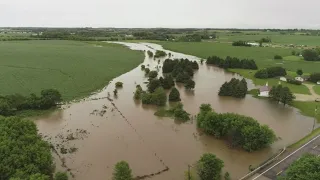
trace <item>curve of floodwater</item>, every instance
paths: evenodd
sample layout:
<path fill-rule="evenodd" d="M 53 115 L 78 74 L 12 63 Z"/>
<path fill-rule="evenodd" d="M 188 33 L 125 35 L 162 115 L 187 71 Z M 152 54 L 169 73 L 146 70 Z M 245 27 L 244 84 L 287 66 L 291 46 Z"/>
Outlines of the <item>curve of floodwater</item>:
<path fill-rule="evenodd" d="M 181 124 L 169 118 L 161 118 L 154 116 L 155 106 L 145 106 L 133 100 L 133 94 L 138 83 L 145 88 L 146 77 L 140 66 L 116 78 L 99 92 L 85 99 L 63 106 L 61 110 L 45 117 L 41 117 L 36 120 L 39 131 L 43 137 L 52 143 L 56 149 L 55 158 L 58 170 L 68 169 L 74 175 L 74 179 L 79 180 L 96 179 L 94 180 L 111 179 L 113 168 L 116 162 L 123 160 L 129 162 L 135 176 L 145 176 L 155 180 L 176 180 L 183 179 L 184 173 L 187 169 L 189 164 L 194 164 L 204 152 L 211 152 L 224 161 L 225 165 L 224 171 L 229 171 L 233 179 L 238 179 L 248 172 L 249 165 L 255 166 L 261 163 L 282 148 L 300 139 L 309 133 L 312 127 L 313 119 L 301 115 L 296 109 L 272 103 L 266 100 L 260 100 L 247 95 L 245 99 L 238 99 L 226 97 L 219 97 L 217 93 L 221 85 L 233 77 L 242 78 L 238 75 L 230 73 L 216 67 L 208 66 L 204 63 L 194 75 L 196 86 L 193 92 L 185 91 L 183 87 L 178 87 L 185 110 L 193 115 L 197 114 L 202 103 L 210 103 L 216 112 L 232 112 L 256 118 L 262 124 L 268 124 L 280 139 L 270 147 L 257 152 L 249 153 L 242 150 L 230 148 L 225 141 L 201 134 L 197 129 L 194 121 Z M 148 43 L 120 43 L 133 50 L 148 51 L 164 50 L 160 45 Z M 143 64 L 153 70 L 162 64 L 165 58 L 157 59 L 150 58 L 146 54 Z M 186 58 L 200 62 L 200 58 L 165 50 L 173 55 L 173 58 Z M 124 82 L 124 87 L 118 91 L 118 97 L 112 96 L 116 81 Z M 72 148 L 77 152 L 64 154 L 63 149 L 68 151 Z M 254 88 L 253 83 L 249 81 L 249 88 Z"/>

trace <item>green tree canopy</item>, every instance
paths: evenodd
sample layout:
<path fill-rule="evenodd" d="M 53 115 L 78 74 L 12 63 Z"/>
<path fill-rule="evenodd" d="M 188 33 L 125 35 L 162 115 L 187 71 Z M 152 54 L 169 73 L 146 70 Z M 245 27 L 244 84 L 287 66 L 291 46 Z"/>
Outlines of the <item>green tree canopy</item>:
<path fill-rule="evenodd" d="M 297 72 L 297 75 L 301 76 L 303 73 L 302 69 L 297 69 L 296 74 Z"/>
<path fill-rule="evenodd" d="M 180 101 L 181 99 L 180 98 L 180 94 L 177 88 L 174 87 L 174 89 L 173 87 L 169 95 L 169 101 L 176 102 L 176 101 Z"/>
<path fill-rule="evenodd" d="M 133 179 L 132 172 L 131 168 L 130 168 L 128 163 L 124 161 L 121 161 L 116 164 L 114 169 L 113 176 L 112 180 L 131 180 Z"/>
<path fill-rule="evenodd" d="M 219 180 L 221 177 L 222 167 L 223 169 L 224 165 L 223 161 L 218 158 L 213 154 L 209 153 L 204 153 L 198 162 L 197 167 L 197 172 L 201 180 Z"/>
<path fill-rule="evenodd" d="M 41 139 L 41 138 L 37 133 L 37 128 L 34 122 L 27 120 L 23 120 L 17 117 L 10 117 L 6 118 L 0 117 L 0 143 L 1 141 L 0 150 L 0 180 L 9 180 L 10 178 L 31 179 L 29 178 L 37 179 L 46 180 L 45 177 L 51 177 L 53 172 L 53 160 L 52 158 L 49 144 Z"/>
<path fill-rule="evenodd" d="M 158 72 L 156 71 L 150 71 L 148 74 L 149 78 L 156 78 L 158 76 Z"/>
<path fill-rule="evenodd" d="M 67 173 L 63 172 L 57 172 L 55 175 L 55 176 L 54 180 L 68 180 L 68 176 Z"/>
<path fill-rule="evenodd" d="M 293 162 L 286 171 L 285 175 L 279 178 L 281 180 L 313 180 L 320 179 L 320 173 L 319 169 L 320 165 L 320 158 L 314 155 L 308 154 L 306 154 L 299 159 Z"/>

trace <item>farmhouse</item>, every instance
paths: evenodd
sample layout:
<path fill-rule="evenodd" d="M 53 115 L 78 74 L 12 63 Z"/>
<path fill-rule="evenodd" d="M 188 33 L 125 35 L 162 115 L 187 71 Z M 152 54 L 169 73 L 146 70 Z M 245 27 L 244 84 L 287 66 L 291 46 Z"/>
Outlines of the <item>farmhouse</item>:
<path fill-rule="evenodd" d="M 280 77 L 280 81 L 282 81 L 287 82 L 287 78 L 285 77 Z"/>
<path fill-rule="evenodd" d="M 263 97 L 269 97 L 269 93 L 271 89 L 268 85 L 268 83 L 265 84 L 267 85 L 260 87 L 259 92 L 260 90 L 260 92 L 258 96 Z"/>

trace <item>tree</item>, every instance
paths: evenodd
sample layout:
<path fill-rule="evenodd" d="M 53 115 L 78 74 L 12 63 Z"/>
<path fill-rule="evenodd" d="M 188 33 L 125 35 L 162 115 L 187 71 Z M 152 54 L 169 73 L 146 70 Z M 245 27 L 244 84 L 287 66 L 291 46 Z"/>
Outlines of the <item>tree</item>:
<path fill-rule="evenodd" d="M 151 80 L 150 81 L 148 85 L 147 84 L 148 91 L 152 93 L 153 92 L 159 87 L 161 86 L 161 83 L 159 79 L 153 79 Z"/>
<path fill-rule="evenodd" d="M 320 174 L 319 170 L 320 164 L 320 158 L 319 158 L 315 155 L 309 154 L 305 154 L 300 158 L 292 163 L 286 171 L 285 175 L 279 178 L 281 180 L 313 180 L 320 179 Z"/>
<path fill-rule="evenodd" d="M 121 82 L 116 82 L 115 87 L 118 88 L 122 88 L 123 87 L 123 83 Z"/>
<path fill-rule="evenodd" d="M 149 78 L 153 78 L 152 79 L 157 77 L 158 76 L 158 72 L 156 71 L 150 71 L 148 74 Z"/>
<path fill-rule="evenodd" d="M 226 172 L 224 176 L 224 180 L 231 180 L 231 178 L 229 172 Z"/>
<path fill-rule="evenodd" d="M 309 61 L 318 61 L 320 60 L 319 56 L 319 52 L 316 50 L 310 49 L 306 49 L 302 51 L 302 55 L 304 58 L 304 60 Z"/>
<path fill-rule="evenodd" d="M 295 98 L 295 97 L 288 87 L 284 87 L 280 92 L 280 102 L 284 104 L 284 106 L 287 104 L 291 104 L 291 103 Z"/>
<path fill-rule="evenodd" d="M 294 50 L 290 53 L 294 56 L 296 55 L 296 52 Z"/>
<path fill-rule="evenodd" d="M 147 52 L 147 53 L 149 57 L 153 57 L 153 51 L 152 53 L 149 49 Z"/>
<path fill-rule="evenodd" d="M 195 82 L 192 80 L 190 79 L 186 82 L 185 87 L 187 90 L 190 90 L 195 88 Z"/>
<path fill-rule="evenodd" d="M 11 115 L 12 114 L 10 105 L 9 104 L 8 100 L 2 97 L 0 99 L 0 115 L 7 116 Z"/>
<path fill-rule="evenodd" d="M 254 77 L 257 78 L 264 79 L 268 78 L 268 73 L 266 69 L 260 69 L 262 70 L 258 70 L 255 74 Z"/>
<path fill-rule="evenodd" d="M 145 71 L 145 75 L 148 75 L 150 73 L 150 69 L 149 68 L 145 68 L 144 71 Z"/>
<path fill-rule="evenodd" d="M 145 70 L 145 65 L 141 65 L 141 70 Z"/>
<path fill-rule="evenodd" d="M 40 107 L 42 109 L 46 109 L 50 108 L 54 106 L 59 102 L 62 101 L 60 92 L 58 90 L 52 89 L 41 90 Z"/>
<path fill-rule="evenodd" d="M 296 71 L 297 75 L 301 76 L 303 73 L 302 69 L 299 69 Z"/>
<path fill-rule="evenodd" d="M 174 87 L 171 91 L 169 95 L 169 101 L 176 102 L 177 101 L 181 101 L 180 96 L 180 94 L 177 88 Z"/>
<path fill-rule="evenodd" d="M 6 118 L 0 117 L 0 139 L 1 143 L 0 150 L 0 168 L 0 180 L 8 180 L 11 178 L 22 179 L 45 180 L 49 180 L 45 177 L 51 177 L 54 169 L 53 162 L 50 145 L 46 142 L 42 140 L 38 134 L 36 124 L 32 121 L 26 120 L 16 117 L 10 117 Z"/>
<path fill-rule="evenodd" d="M 209 153 L 204 153 L 198 162 L 197 167 L 197 172 L 201 180 L 207 180 L 220 179 L 221 175 L 222 167 L 223 169 L 224 165 L 223 161 L 218 158 L 213 154 Z"/>
<path fill-rule="evenodd" d="M 134 99 L 138 100 L 141 99 L 141 96 L 143 92 L 142 87 L 139 85 L 137 85 L 136 88 L 136 90 L 134 94 Z"/>
<path fill-rule="evenodd" d="M 282 56 L 278 55 L 276 55 L 275 54 L 274 59 L 279 59 L 277 60 L 282 59 L 283 59 Z"/>
<path fill-rule="evenodd" d="M 165 75 L 163 79 L 162 86 L 164 89 L 169 89 L 175 85 L 173 77 L 170 75 Z"/>
<path fill-rule="evenodd" d="M 319 80 L 320 82 L 320 73 L 313 73 L 310 75 L 310 79 L 308 79 L 312 82 L 317 83 Z"/>
<path fill-rule="evenodd" d="M 240 82 L 238 79 L 232 78 L 229 82 L 225 82 L 220 88 L 218 95 L 221 96 L 230 96 L 238 98 L 244 98 L 246 96 L 248 88 L 247 87 L 247 83 L 245 79 L 243 78 Z"/>
<path fill-rule="evenodd" d="M 67 173 L 63 172 L 57 172 L 55 175 L 55 176 L 54 180 L 68 180 L 68 176 Z"/>
<path fill-rule="evenodd" d="M 130 168 L 128 163 L 124 161 L 121 161 L 116 164 L 114 169 L 113 176 L 112 180 L 131 180 L 133 179 L 132 172 L 131 168 Z"/>

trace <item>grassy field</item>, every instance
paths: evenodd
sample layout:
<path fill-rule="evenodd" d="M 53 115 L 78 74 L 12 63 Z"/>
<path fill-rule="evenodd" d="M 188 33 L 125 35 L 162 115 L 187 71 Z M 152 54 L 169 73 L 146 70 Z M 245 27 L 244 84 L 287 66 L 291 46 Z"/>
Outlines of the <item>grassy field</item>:
<path fill-rule="evenodd" d="M 268 85 L 271 86 L 278 85 L 279 83 L 279 79 L 272 78 L 266 79 L 258 79 L 254 77 L 254 75 L 256 71 L 255 70 L 247 71 L 249 70 L 239 69 L 228 69 L 228 71 L 233 72 L 240 74 L 246 78 L 253 80 L 254 84 L 257 85 L 265 85 L 268 81 Z M 309 90 L 306 86 L 302 85 L 298 85 L 290 84 L 286 82 L 283 82 L 281 81 L 282 86 L 286 86 L 286 87 L 290 88 L 293 93 L 304 94 L 311 94 Z"/>
<path fill-rule="evenodd" d="M 319 95 L 320 95 L 320 85 L 317 85 L 313 87 L 314 91 Z"/>
<path fill-rule="evenodd" d="M 312 117 L 315 117 L 316 115 L 316 119 L 317 119 L 319 123 L 320 121 L 320 103 L 318 102 L 312 101 L 306 102 L 298 101 L 294 101 L 292 105 L 293 106 L 301 110 L 301 114 Z M 317 106 L 318 108 L 317 113 L 315 113 L 315 110 Z"/>
<path fill-rule="evenodd" d="M 157 42 L 160 44 L 166 49 L 174 51 L 192 55 L 206 59 L 209 56 L 215 55 L 217 56 L 224 57 L 229 56 L 241 58 L 247 58 L 255 60 L 259 68 L 274 66 L 281 66 L 285 67 L 289 71 L 297 72 L 296 71 L 299 67 L 306 73 L 318 72 L 320 68 L 320 62 L 307 62 L 298 57 L 292 57 L 291 54 L 292 50 L 300 51 L 300 50 L 289 48 L 257 47 L 235 47 L 228 43 L 202 42 L 192 42 L 188 43 L 184 42 Z M 282 60 L 273 60 L 274 55 L 280 55 L 285 58 Z"/>
<path fill-rule="evenodd" d="M 78 97 L 83 97 L 104 86 L 112 79 L 132 69 L 142 62 L 144 57 L 143 53 L 136 51 L 132 51 L 127 48 L 120 45 L 112 44 L 106 44 L 99 46 L 82 42 L 66 41 L 16 41 L 12 42 L 0 42 L 0 83 L 1 85 L 0 94 L 4 95 L 16 93 L 20 93 L 26 95 L 33 93 L 39 94 L 42 89 L 51 88 L 57 89 L 62 93 L 64 100 L 71 100 Z"/>

